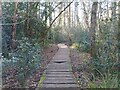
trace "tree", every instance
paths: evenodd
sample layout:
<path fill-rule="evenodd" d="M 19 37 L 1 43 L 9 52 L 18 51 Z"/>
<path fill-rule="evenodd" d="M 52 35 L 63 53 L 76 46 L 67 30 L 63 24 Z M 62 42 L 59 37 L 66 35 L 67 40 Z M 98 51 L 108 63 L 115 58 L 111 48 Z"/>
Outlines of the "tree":
<path fill-rule="evenodd" d="M 88 23 L 89 16 L 87 11 L 85 7 L 85 5 L 86 7 L 85 2 L 82 3 L 83 5 L 84 17 L 85 27 L 87 30 L 88 32 L 89 26 L 89 21 Z"/>
<path fill-rule="evenodd" d="M 112 60 L 112 58 L 114 59 L 115 62 L 117 60 L 116 53 L 115 52 L 117 52 L 117 50 L 116 50 L 117 48 L 116 46 L 118 44 L 113 41 L 116 41 L 116 35 L 115 35 L 117 33 L 116 31 L 118 31 L 116 30 L 117 28 L 116 27 L 117 25 L 116 25 L 116 20 L 118 19 L 116 18 L 116 4 L 117 4 L 116 2 L 112 2 L 112 5 L 111 6 L 112 6 L 112 14 L 111 14 L 111 27 L 110 27 L 109 40 L 112 41 L 111 49 L 115 53 L 113 54 L 114 56 L 111 55 L 110 53 L 109 56 L 111 59 Z M 111 56 L 112 56 L 112 57 Z"/>
<path fill-rule="evenodd" d="M 75 21 L 75 26 L 78 26 L 79 19 L 78 16 L 78 7 L 79 3 L 77 2 L 76 1 L 74 5 L 75 7 L 75 12 L 74 19 L 75 17 L 74 21 L 75 19 L 74 23 Z"/>
<path fill-rule="evenodd" d="M 65 29 L 66 26 L 66 11 L 64 11 L 64 31 L 66 28 Z M 66 2 L 62 3 L 64 4 L 63 6 L 65 9 L 66 3 Z"/>
<path fill-rule="evenodd" d="M 112 15 L 111 19 L 112 17 L 111 21 L 112 20 L 111 28 L 111 32 L 115 31 L 115 28 L 116 24 L 115 26 L 116 16 L 116 2 L 112 2 L 112 12 L 111 17 Z"/>
<path fill-rule="evenodd" d="M 71 26 L 71 6 L 69 6 L 69 15 L 68 20 L 69 30 Z M 69 1 L 70 1 L 71 0 L 69 0 Z"/>
<path fill-rule="evenodd" d="M 2 50 L 1 46 L 2 48 L 2 18 L 1 20 L 2 14 L 2 8 L 1 4 L 2 5 L 0 0 L 0 58 L 1 56 Z"/>
<path fill-rule="evenodd" d="M 91 15 L 91 22 L 89 31 L 90 41 L 90 52 L 92 57 L 94 57 L 96 53 L 95 40 L 95 35 L 96 31 L 95 31 L 97 23 L 97 17 L 96 16 L 97 14 L 98 2 L 93 2 L 92 6 Z"/>
<path fill-rule="evenodd" d="M 52 20 L 52 3 L 50 2 L 48 4 L 50 5 L 48 7 L 49 14 L 48 15 L 49 15 L 49 26 Z M 48 38 L 52 42 L 51 40 L 52 40 L 52 33 L 51 33 L 51 30 L 48 32 Z M 50 29 L 52 29 L 50 28 Z"/>
<path fill-rule="evenodd" d="M 65 12 L 66 9 L 72 4 L 74 0 L 72 1 L 60 12 L 53 20 L 50 25 L 48 29 L 48 31 L 50 27 L 51 29 L 51 27 L 58 17 L 64 12 Z"/>
<path fill-rule="evenodd" d="M 29 19 L 28 14 L 28 4 L 30 3 L 26 2 L 26 35 L 28 35 L 29 24 L 28 17 Z"/>
<path fill-rule="evenodd" d="M 118 33 L 117 37 L 118 43 L 118 61 L 120 64 L 120 59 L 119 61 L 120 57 L 120 0 L 118 3 L 119 8 L 118 11 L 119 12 L 118 19 Z M 119 70 L 120 73 L 120 66 L 118 70 Z M 120 74 L 119 75 L 120 77 Z M 119 82 L 120 84 L 120 81 Z"/>
<path fill-rule="evenodd" d="M 48 4 L 49 3 L 45 2 L 45 7 L 44 12 L 45 18 L 45 22 L 47 25 L 47 20 L 48 16 L 47 18 L 48 12 Z"/>
<path fill-rule="evenodd" d="M 12 36 L 11 34 L 12 38 L 12 44 L 11 48 L 14 49 L 16 48 L 16 28 L 17 16 L 17 7 L 18 3 L 17 0 L 14 4 L 14 15 L 12 19 L 13 23 L 12 28 L 12 34 L 11 32 Z"/>
<path fill-rule="evenodd" d="M 59 22 L 58 24 L 61 28 L 62 24 L 62 15 L 59 16 Z M 62 2 L 61 5 L 59 7 L 59 12 L 63 11 L 62 10 L 62 6 L 63 8 Z"/>

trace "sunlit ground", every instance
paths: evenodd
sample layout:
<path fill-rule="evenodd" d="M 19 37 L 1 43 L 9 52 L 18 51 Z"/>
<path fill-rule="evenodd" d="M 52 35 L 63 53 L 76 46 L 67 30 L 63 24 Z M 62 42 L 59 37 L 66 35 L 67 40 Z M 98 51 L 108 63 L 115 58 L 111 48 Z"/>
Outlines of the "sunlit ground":
<path fill-rule="evenodd" d="M 58 44 L 59 48 L 66 48 L 68 47 L 64 44 Z"/>

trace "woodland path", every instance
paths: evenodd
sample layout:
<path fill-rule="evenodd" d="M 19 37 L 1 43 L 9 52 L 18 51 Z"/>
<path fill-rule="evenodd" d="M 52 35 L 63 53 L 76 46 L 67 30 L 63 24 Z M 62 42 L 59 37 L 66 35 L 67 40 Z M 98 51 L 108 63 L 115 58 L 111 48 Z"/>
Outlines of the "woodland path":
<path fill-rule="evenodd" d="M 72 72 L 71 62 L 69 56 L 69 48 L 64 44 L 58 44 L 59 49 L 58 51 L 53 58 L 53 59 L 48 65 L 44 73 L 44 74 L 46 77 L 42 84 L 42 88 L 58 88 L 73 87 L 78 87 L 77 83 L 76 85 L 76 79 L 75 81 L 74 76 Z"/>

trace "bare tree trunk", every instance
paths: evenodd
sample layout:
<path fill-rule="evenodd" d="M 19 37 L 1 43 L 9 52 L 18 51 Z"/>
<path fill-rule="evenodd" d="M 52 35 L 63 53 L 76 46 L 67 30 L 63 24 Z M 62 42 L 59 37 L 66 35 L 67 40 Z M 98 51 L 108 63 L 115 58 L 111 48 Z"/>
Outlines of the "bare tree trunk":
<path fill-rule="evenodd" d="M 48 3 L 49 2 L 45 2 L 45 22 L 46 24 L 44 25 L 47 25 L 47 18 L 48 18 L 47 16 L 48 12 L 47 11 L 48 7 L 47 9 Z"/>
<path fill-rule="evenodd" d="M 66 23 L 66 19 L 65 14 L 66 16 L 66 11 L 64 11 L 64 31 L 65 29 Z M 66 2 L 64 2 L 64 7 L 65 9 Z"/>
<path fill-rule="evenodd" d="M 115 28 L 116 24 L 115 26 L 116 18 L 116 2 L 112 2 L 112 16 L 111 14 L 112 18 L 111 16 L 112 20 L 111 27 L 111 31 L 109 32 L 114 32 L 115 30 Z"/>
<path fill-rule="evenodd" d="M 72 42 L 70 34 L 70 14 L 71 8 L 70 5 L 67 11 L 67 18 L 66 16 L 67 20 L 67 33 L 69 45 L 71 45 Z M 67 0 L 67 3 L 69 1 L 70 3 L 70 0 Z"/>
<path fill-rule="evenodd" d="M 53 3 L 49 2 L 49 14 L 50 12 L 49 19 L 49 26 L 52 20 L 52 9 L 51 8 L 52 4 Z M 48 38 L 49 37 L 51 43 L 52 41 L 52 36 L 51 27 L 49 33 L 49 34 Z"/>
<path fill-rule="evenodd" d="M 96 17 L 97 14 L 98 2 L 93 2 L 91 13 L 91 23 L 89 31 L 90 39 L 90 52 L 92 57 L 94 57 L 96 54 L 95 39 L 95 35 L 96 31 L 95 31 L 97 23 L 97 15 Z"/>
<path fill-rule="evenodd" d="M 59 16 L 59 22 L 58 24 L 61 28 L 62 24 L 62 15 Z M 59 8 L 59 12 L 63 11 L 62 10 L 62 6 L 63 6 L 61 2 L 61 6 Z"/>
<path fill-rule="evenodd" d="M 18 2 L 17 1 L 13 4 L 15 4 L 14 11 L 13 21 L 12 30 L 12 49 L 15 49 L 16 47 L 16 28 L 17 16 L 17 8 Z"/>
<path fill-rule="evenodd" d="M 78 8 L 79 2 L 75 2 L 75 17 L 74 15 L 75 21 L 75 27 L 78 26 L 79 21 L 78 14 Z"/>
<path fill-rule="evenodd" d="M 120 0 L 118 3 L 118 8 L 119 6 L 118 10 L 119 14 L 118 19 L 118 33 L 117 37 L 118 43 L 118 63 L 120 63 Z M 120 72 L 120 67 L 118 67 L 118 69 L 119 71 L 117 72 Z M 120 77 L 120 73 L 119 73 L 119 77 Z M 119 82 L 120 84 L 120 79 Z M 120 87 L 120 86 L 119 85 L 119 87 Z"/>
<path fill-rule="evenodd" d="M 117 27 L 116 23 L 116 19 L 117 21 L 116 16 L 116 2 L 112 2 L 112 6 L 111 4 L 112 8 L 111 21 L 112 19 L 111 26 L 109 36 L 109 40 L 113 42 L 113 44 L 112 42 L 112 52 L 111 53 L 113 52 L 117 52 L 116 49 L 117 49 L 116 45 L 117 47 L 117 43 L 114 43 L 114 41 L 117 41 L 115 40 L 117 39 L 113 38 L 117 36 L 114 34 L 118 33 L 116 31 L 116 25 Z M 109 53 L 109 58 L 112 60 L 117 61 L 117 57 L 116 57 L 115 53 L 114 54 L 114 56 L 110 56 L 112 55 L 110 54 Z"/>
<path fill-rule="evenodd" d="M 1 60 L 2 54 L 2 18 L 0 21 L 0 90 L 2 90 L 2 58 Z M 0 0 L 0 19 L 2 16 L 2 4 Z"/>
<path fill-rule="evenodd" d="M 107 6 L 107 18 L 109 18 L 109 3 L 110 2 L 106 1 L 107 3 L 106 8 Z"/>
<path fill-rule="evenodd" d="M 69 18 L 68 18 L 69 30 L 71 27 L 71 6 L 69 6 Z M 69 1 L 70 1 L 71 0 L 69 0 Z"/>
<path fill-rule="evenodd" d="M 28 17 L 28 2 L 26 2 L 27 6 L 26 4 L 26 35 L 28 35 L 29 24 Z"/>
<path fill-rule="evenodd" d="M 85 7 L 85 3 L 83 1 L 83 5 L 84 15 L 85 27 L 87 30 L 87 32 L 89 28 L 89 24 L 88 20 L 89 16 Z"/>
<path fill-rule="evenodd" d="M 2 18 L 0 21 L 0 56 L 1 58 L 2 48 Z M 2 16 L 2 9 L 1 0 L 0 3 L 0 19 Z"/>

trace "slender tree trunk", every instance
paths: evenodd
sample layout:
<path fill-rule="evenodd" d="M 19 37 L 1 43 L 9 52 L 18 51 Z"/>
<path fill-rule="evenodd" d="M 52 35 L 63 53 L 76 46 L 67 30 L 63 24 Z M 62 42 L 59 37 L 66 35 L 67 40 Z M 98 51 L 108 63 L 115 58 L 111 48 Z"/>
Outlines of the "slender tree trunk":
<path fill-rule="evenodd" d="M 1 23 L 2 25 L 2 20 L 0 20 L 0 57 L 2 57 L 2 26 Z M 2 90 L 2 59 L 0 59 L 0 65 L 1 63 L 0 68 L 1 72 L 0 73 L 0 90 Z M 0 19 L 2 16 L 2 2 L 0 0 Z"/>
<path fill-rule="evenodd" d="M 83 1 L 83 5 L 84 15 L 85 27 L 87 30 L 87 32 L 89 28 L 89 24 L 88 20 L 89 16 L 85 7 L 85 3 Z"/>
<path fill-rule="evenodd" d="M 75 17 L 74 15 L 75 21 L 75 26 L 78 26 L 78 21 L 79 23 L 78 16 L 78 4 L 79 6 L 78 2 L 75 2 Z"/>
<path fill-rule="evenodd" d="M 73 16 L 74 20 L 74 28 L 76 25 L 76 8 L 74 3 L 74 10 L 73 14 L 74 12 L 74 18 Z"/>
<path fill-rule="evenodd" d="M 45 22 L 47 26 L 47 2 L 45 2 Z"/>
<path fill-rule="evenodd" d="M 76 26 L 74 24 L 74 11 L 72 7 L 72 27 Z"/>
<path fill-rule="evenodd" d="M 107 6 L 107 17 L 105 18 L 109 18 L 109 1 L 105 1 L 107 2 L 106 8 Z"/>
<path fill-rule="evenodd" d="M 41 8 L 40 4 L 41 5 L 39 1 L 39 12 L 38 18 L 40 19 L 40 14 L 41 14 L 40 10 Z"/>
<path fill-rule="evenodd" d="M 118 14 L 119 12 L 118 19 L 118 33 L 117 37 L 118 43 L 118 62 L 120 65 L 120 0 L 118 3 Z M 118 71 L 119 70 L 118 72 L 120 72 L 120 67 L 118 67 Z M 117 77 L 120 78 L 120 73 L 119 73 L 119 77 Z M 120 83 L 120 79 L 119 79 L 119 83 Z M 119 85 L 119 87 L 120 87 L 120 86 Z"/>
<path fill-rule="evenodd" d="M 89 31 L 90 39 L 90 52 L 92 57 L 94 57 L 96 54 L 95 39 L 95 35 L 96 31 L 95 31 L 97 23 L 97 17 L 96 16 L 97 14 L 98 2 L 93 2 L 91 13 L 91 23 Z"/>
<path fill-rule="evenodd" d="M 32 28 L 32 19 L 30 18 L 36 17 L 34 15 L 36 14 L 33 12 L 34 4 L 33 2 L 29 2 L 29 6 L 30 5 L 28 9 L 29 13 L 28 20 L 28 33 L 29 39 L 32 35 L 32 31 L 33 33 Z"/>
<path fill-rule="evenodd" d="M 69 30 L 71 27 L 71 6 L 69 6 L 69 14 L 68 18 Z M 69 1 L 70 1 L 71 0 L 69 0 Z"/>
<path fill-rule="evenodd" d="M 116 2 L 112 2 L 112 13 L 111 17 L 112 15 L 111 19 L 112 17 L 111 29 L 110 28 L 111 31 L 109 32 L 114 32 L 115 30 L 115 28 L 116 24 L 115 26 L 116 18 Z"/>
<path fill-rule="evenodd" d="M 61 28 L 62 24 L 62 15 L 59 16 L 59 22 L 58 24 Z M 61 5 L 59 8 L 59 12 L 63 11 L 62 10 L 62 2 Z"/>
<path fill-rule="evenodd" d="M 52 20 L 52 11 L 51 7 L 52 3 L 50 1 L 49 4 L 49 14 L 50 12 L 49 17 L 49 26 Z M 49 36 L 50 42 L 52 42 L 52 34 L 51 29 L 50 27 Z"/>
<path fill-rule="evenodd" d="M 26 2 L 26 26 L 25 24 L 26 28 L 26 35 L 28 35 L 29 24 L 28 17 L 29 19 L 28 14 L 28 2 Z"/>
<path fill-rule="evenodd" d="M 0 21 L 0 56 L 1 58 L 2 48 L 2 18 Z M 2 16 L 2 4 L 0 0 L 0 19 Z M 1 82 L 1 81 L 0 80 L 0 82 Z"/>
<path fill-rule="evenodd" d="M 109 57 L 112 61 L 113 59 L 113 62 L 117 60 L 117 59 L 116 55 L 112 56 L 111 53 L 113 52 L 117 52 L 116 49 L 117 49 L 116 45 L 118 44 L 114 43 L 114 41 L 116 41 L 115 37 L 114 39 L 116 33 L 118 33 L 116 31 L 117 27 L 116 29 L 117 24 L 116 26 L 116 19 L 117 21 L 116 16 L 116 2 L 112 2 L 112 8 L 111 21 L 112 19 L 111 26 L 109 36 L 109 40 L 113 42 L 112 45 L 111 48 L 112 48 L 112 52 L 110 52 Z"/>
<path fill-rule="evenodd" d="M 16 47 L 16 28 L 17 16 L 17 8 L 18 2 L 17 1 L 13 4 L 15 5 L 14 10 L 13 22 L 12 29 L 12 49 L 14 50 Z"/>
<path fill-rule="evenodd" d="M 65 29 L 66 23 L 66 19 L 65 14 L 66 16 L 66 11 L 64 11 L 64 31 Z M 64 1 L 64 9 L 66 4 Z"/>

